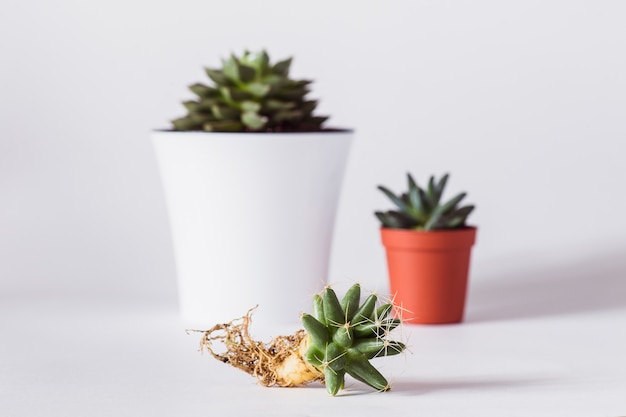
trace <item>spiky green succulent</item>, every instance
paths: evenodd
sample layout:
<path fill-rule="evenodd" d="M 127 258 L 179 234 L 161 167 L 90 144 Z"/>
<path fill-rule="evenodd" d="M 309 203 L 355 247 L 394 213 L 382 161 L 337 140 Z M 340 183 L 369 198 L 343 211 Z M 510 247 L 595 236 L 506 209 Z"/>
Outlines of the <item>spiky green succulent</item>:
<path fill-rule="evenodd" d="M 266 50 L 255 53 L 246 51 L 239 57 L 233 54 L 227 59 L 222 59 L 222 67 L 218 69 L 205 68 L 206 73 L 213 82 L 211 86 L 200 83 L 193 84 L 189 88 L 198 99 L 182 102 L 189 114 L 171 121 L 175 130 L 234 131 L 319 131 L 327 118 L 313 115 L 317 101 L 307 99 L 311 80 L 293 80 L 289 75 L 292 57 L 272 64 Z"/>
<path fill-rule="evenodd" d="M 474 209 L 474 205 L 461 206 L 459 205 L 467 193 L 461 193 L 442 204 L 441 200 L 449 175 L 445 174 L 438 182 L 432 175 L 426 188 L 419 187 L 409 172 L 408 176 L 408 191 L 400 195 L 396 195 L 384 186 L 377 187 L 397 206 L 398 210 L 391 210 L 384 212 L 377 211 L 375 214 L 385 228 L 428 230 L 447 229 L 452 229 L 464 227 L 467 218 Z"/>
<path fill-rule="evenodd" d="M 360 305 L 360 285 L 355 283 L 346 293 L 341 302 L 332 288 L 326 287 L 322 293 L 314 295 L 313 315 L 302 314 L 302 323 L 310 338 L 310 345 L 304 359 L 323 373 L 327 391 L 333 396 L 344 387 L 344 379 L 346 374 L 380 391 L 389 390 L 389 384 L 383 375 L 370 363 L 370 359 L 398 354 L 405 349 L 405 344 L 389 339 L 390 332 L 401 324 L 401 319 L 388 317 L 394 305 L 389 303 L 378 306 L 376 294 L 369 295 Z"/>

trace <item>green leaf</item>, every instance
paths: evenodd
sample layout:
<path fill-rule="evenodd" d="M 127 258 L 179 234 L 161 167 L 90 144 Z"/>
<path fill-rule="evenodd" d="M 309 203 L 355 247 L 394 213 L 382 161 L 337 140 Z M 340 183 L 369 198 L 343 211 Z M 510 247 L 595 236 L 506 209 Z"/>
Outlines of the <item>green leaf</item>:
<path fill-rule="evenodd" d="M 438 204 L 442 196 L 447 182 L 450 175 L 446 173 L 439 181 L 436 187 L 436 192 L 437 202 Z"/>
<path fill-rule="evenodd" d="M 228 84 L 228 80 L 221 70 L 217 70 L 208 68 L 205 68 L 205 71 L 209 78 L 213 81 L 219 86 Z"/>
<path fill-rule="evenodd" d="M 212 121 L 215 120 L 215 119 L 211 113 L 195 112 L 194 113 L 190 113 L 187 117 L 187 118 L 195 123 L 202 124 L 208 121 Z"/>
<path fill-rule="evenodd" d="M 323 309 L 323 302 L 321 297 L 318 293 L 314 295 L 313 308 L 313 312 L 316 319 L 321 323 L 326 326 L 327 324 Z"/>
<path fill-rule="evenodd" d="M 219 99 L 211 98 L 203 98 L 199 101 L 198 106 L 198 107 L 196 111 L 211 112 L 211 108 L 213 105 L 217 105 L 221 103 Z"/>
<path fill-rule="evenodd" d="M 362 353 L 368 358 L 372 358 L 379 352 L 384 349 L 385 345 L 385 341 L 378 337 L 361 338 L 355 342 L 352 347 Z"/>
<path fill-rule="evenodd" d="M 428 184 L 428 189 L 427 194 L 430 204 L 431 207 L 436 207 L 439 203 L 439 198 L 434 180 L 434 176 L 430 176 Z"/>
<path fill-rule="evenodd" d="M 224 132 L 235 132 L 243 130 L 243 126 L 239 121 L 229 120 L 223 121 L 210 121 L 206 122 L 203 126 L 203 130 L 207 131 Z"/>
<path fill-rule="evenodd" d="M 344 296 L 341 302 L 341 306 L 346 315 L 348 321 L 352 321 L 354 315 L 359 308 L 360 298 L 361 289 L 358 283 L 350 287 Z"/>
<path fill-rule="evenodd" d="M 436 229 L 438 224 L 441 217 L 450 210 L 453 210 L 456 206 L 466 195 L 466 193 L 461 193 L 444 204 L 437 207 L 433 212 L 430 219 L 426 223 L 424 226 L 424 230 L 431 230 Z"/>
<path fill-rule="evenodd" d="M 304 88 L 283 88 L 274 95 L 278 98 L 283 99 L 289 101 L 291 100 L 296 101 L 302 101 L 304 97 L 309 91 L 308 89 Z"/>
<path fill-rule="evenodd" d="M 330 368 L 326 368 L 324 371 L 324 380 L 327 392 L 333 396 L 335 396 L 338 392 L 344 385 L 345 371 L 335 371 Z"/>
<path fill-rule="evenodd" d="M 329 367 L 335 371 L 340 371 L 345 367 L 347 360 L 346 355 L 346 351 L 340 347 L 333 343 L 329 343 L 326 347 L 325 352 L 325 361 Z"/>
<path fill-rule="evenodd" d="M 402 352 L 406 349 L 406 345 L 404 343 L 396 341 L 389 341 L 385 344 L 384 348 L 373 356 L 374 358 L 376 357 L 391 356 L 396 355 Z"/>
<path fill-rule="evenodd" d="M 375 314 L 374 319 L 380 321 L 386 318 L 392 310 L 393 309 L 393 305 L 392 303 L 388 303 L 381 306 L 376 310 Z"/>
<path fill-rule="evenodd" d="M 443 213 L 447 213 L 454 209 L 466 195 L 466 193 L 462 192 L 444 204 L 440 206 L 441 210 Z"/>
<path fill-rule="evenodd" d="M 410 208 L 401 198 L 397 196 L 392 192 L 390 190 L 383 186 L 378 186 L 378 189 L 384 193 L 401 211 L 406 212 L 410 212 Z"/>
<path fill-rule="evenodd" d="M 354 326 L 353 333 L 354 337 L 358 339 L 363 338 L 369 338 L 377 336 L 377 331 L 379 327 L 376 323 L 372 322 L 368 322 Z"/>
<path fill-rule="evenodd" d="M 207 97 L 213 96 L 217 94 L 218 90 L 212 87 L 210 87 L 200 83 L 196 83 L 196 84 L 191 85 L 188 87 L 190 91 L 202 98 Z"/>
<path fill-rule="evenodd" d="M 235 120 L 239 118 L 240 112 L 239 110 L 234 108 L 223 105 L 222 106 L 216 104 L 211 106 L 211 112 L 214 117 L 219 120 Z"/>
<path fill-rule="evenodd" d="M 402 213 L 395 211 L 389 211 L 385 212 L 375 212 L 376 217 L 380 220 L 384 227 L 390 228 L 405 229 L 410 229 L 418 225 L 417 221 L 408 217 L 408 216 Z"/>
<path fill-rule="evenodd" d="M 256 62 L 258 62 L 257 67 L 262 75 L 267 75 L 270 69 L 269 66 L 270 60 L 269 56 L 265 50 L 262 50 L 257 56 Z"/>
<path fill-rule="evenodd" d="M 397 318 L 389 318 L 380 322 L 380 326 L 378 326 L 376 332 L 379 337 L 386 337 L 390 332 L 396 328 L 402 323 L 401 319 Z"/>
<path fill-rule="evenodd" d="M 263 128 L 267 122 L 267 117 L 261 116 L 257 113 L 253 112 L 244 112 L 241 116 L 241 120 L 244 125 L 253 130 L 259 130 Z"/>
<path fill-rule="evenodd" d="M 202 122 L 194 121 L 187 117 L 182 117 L 171 121 L 173 126 L 174 130 L 184 131 L 195 130 L 200 130 L 202 126 Z"/>
<path fill-rule="evenodd" d="M 323 302 L 323 306 L 326 319 L 328 323 L 338 327 L 345 323 L 344 311 L 342 309 L 340 303 L 334 290 L 330 287 L 326 287 L 322 296 Z"/>
<path fill-rule="evenodd" d="M 291 109 L 295 107 L 296 103 L 283 101 L 273 99 L 269 99 L 264 102 L 264 106 L 269 110 L 287 110 Z"/>
<path fill-rule="evenodd" d="M 262 80 L 264 84 L 269 85 L 276 88 L 280 88 L 285 85 L 286 79 L 278 75 L 272 74 L 265 76 Z"/>
<path fill-rule="evenodd" d="M 421 188 L 417 184 L 411 175 L 412 174 L 407 174 L 409 191 L 408 195 L 408 199 L 410 203 L 410 212 L 412 216 L 421 222 L 425 221 L 425 207 L 423 202 Z"/>
<path fill-rule="evenodd" d="M 458 209 L 452 214 L 446 225 L 450 229 L 462 227 L 465 225 L 466 220 L 469 215 L 475 208 L 472 204 L 468 206 L 465 206 Z"/>
<path fill-rule="evenodd" d="M 306 361 L 317 368 L 321 368 L 325 355 L 322 350 L 318 349 L 318 347 L 314 345 L 310 345 L 307 350 L 305 357 Z"/>
<path fill-rule="evenodd" d="M 231 54 L 230 58 L 226 60 L 222 60 L 223 74 L 224 76 L 232 81 L 236 84 L 239 84 L 241 80 L 239 70 L 239 65 L 237 60 L 235 56 Z"/>
<path fill-rule="evenodd" d="M 354 315 L 353 324 L 359 324 L 367 322 L 369 320 L 373 320 L 372 314 L 373 314 L 376 304 L 377 300 L 377 296 L 374 294 L 372 294 L 367 297 L 365 301 L 359 308 Z"/>
<path fill-rule="evenodd" d="M 323 349 L 328 344 L 330 340 L 330 336 L 328 331 L 324 324 L 320 323 L 319 321 L 309 314 L 304 313 L 301 318 L 302 324 L 310 337 L 313 344 L 319 348 L 317 349 Z"/>
<path fill-rule="evenodd" d="M 313 116 L 315 117 L 310 117 L 306 119 L 306 123 L 309 124 L 317 126 L 319 126 L 329 119 L 329 117 L 325 116 Z"/>
<path fill-rule="evenodd" d="M 270 86 L 259 82 L 254 82 L 250 83 L 245 87 L 246 91 L 247 91 L 255 97 L 260 98 L 266 96 L 269 92 L 271 88 Z"/>
<path fill-rule="evenodd" d="M 292 62 L 292 58 L 290 56 L 290 58 L 280 61 L 273 66 L 272 69 L 272 73 L 285 77 L 287 77 L 289 73 L 290 67 Z"/>
<path fill-rule="evenodd" d="M 285 110 L 279 111 L 274 115 L 273 120 L 278 122 L 283 121 L 292 121 L 300 119 L 303 115 L 302 111 L 298 110 Z"/>
<path fill-rule="evenodd" d="M 219 88 L 222 98 L 226 103 L 230 105 L 234 105 L 235 104 L 231 96 L 231 89 L 225 86 L 223 86 Z"/>
<path fill-rule="evenodd" d="M 200 107 L 200 103 L 195 101 L 184 101 L 183 104 L 187 111 L 192 112 L 198 111 Z"/>
<path fill-rule="evenodd" d="M 241 109 L 245 112 L 251 112 L 258 113 L 261 109 L 261 104 L 257 102 L 251 101 L 242 101 L 240 105 Z"/>
<path fill-rule="evenodd" d="M 350 361 L 346 368 L 346 372 L 350 375 L 357 377 L 362 381 L 374 388 L 381 391 L 385 391 L 389 389 L 389 384 L 382 374 L 370 363 L 365 355 L 361 354 L 357 355 L 351 355 Z"/>
<path fill-rule="evenodd" d="M 256 75 L 256 70 L 252 67 L 243 64 L 239 64 L 238 66 L 238 70 L 240 79 L 243 83 L 248 83 L 255 79 Z"/>
<path fill-rule="evenodd" d="M 353 331 L 352 327 L 347 324 L 337 328 L 332 338 L 334 342 L 341 346 L 345 348 L 349 348 L 353 344 L 354 340 Z"/>
<path fill-rule="evenodd" d="M 303 102 L 299 107 L 301 111 L 305 114 L 309 115 L 310 114 L 314 111 L 318 103 L 316 100 L 310 100 Z"/>

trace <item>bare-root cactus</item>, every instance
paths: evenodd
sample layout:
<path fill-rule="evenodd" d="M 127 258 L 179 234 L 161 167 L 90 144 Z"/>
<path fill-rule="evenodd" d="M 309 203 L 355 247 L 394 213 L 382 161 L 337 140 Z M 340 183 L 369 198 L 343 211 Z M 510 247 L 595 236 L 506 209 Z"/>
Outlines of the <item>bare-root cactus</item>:
<path fill-rule="evenodd" d="M 379 305 L 376 294 L 369 295 L 361 305 L 360 300 L 360 285 L 355 283 L 346 293 L 340 302 L 333 288 L 327 287 L 321 293 L 314 296 L 313 314 L 302 314 L 301 318 L 304 328 L 289 336 L 277 336 L 268 345 L 250 338 L 251 310 L 243 317 L 202 332 L 201 349 L 208 351 L 217 359 L 255 376 L 262 385 L 287 387 L 304 385 L 316 381 L 324 383 L 329 393 L 334 396 L 345 386 L 345 374 L 349 375 L 379 391 L 390 390 L 390 385 L 384 376 L 370 363 L 371 359 L 401 353 L 407 347 L 403 343 L 391 339 L 391 332 L 401 324 L 401 319 L 389 316 L 394 306 L 391 302 Z M 219 342 L 224 350 L 220 352 L 214 345 Z"/>

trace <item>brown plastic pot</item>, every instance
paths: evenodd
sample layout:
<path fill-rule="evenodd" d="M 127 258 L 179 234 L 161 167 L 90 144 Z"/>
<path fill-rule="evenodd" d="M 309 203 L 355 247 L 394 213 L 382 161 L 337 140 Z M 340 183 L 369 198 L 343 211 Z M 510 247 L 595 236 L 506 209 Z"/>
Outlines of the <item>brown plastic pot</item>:
<path fill-rule="evenodd" d="M 428 231 L 418 231 L 401 229 L 381 228 L 382 242 L 386 249 L 387 261 L 391 292 L 395 302 L 401 309 L 395 313 L 409 324 L 436 324 L 457 323 L 463 321 L 468 281 L 471 250 L 476 238 L 476 227 L 466 227 L 461 229 Z"/>

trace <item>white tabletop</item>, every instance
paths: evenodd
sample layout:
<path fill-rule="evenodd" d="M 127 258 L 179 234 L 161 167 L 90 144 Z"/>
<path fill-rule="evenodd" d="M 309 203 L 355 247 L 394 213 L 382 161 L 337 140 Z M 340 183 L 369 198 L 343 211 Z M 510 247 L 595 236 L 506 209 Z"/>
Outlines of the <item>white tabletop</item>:
<path fill-rule="evenodd" d="M 329 396 L 320 384 L 304 388 L 264 388 L 251 377 L 198 352 L 199 334 L 186 334 L 175 309 L 131 302 L 109 301 L 105 298 L 2 295 L 0 302 L 0 415 L 9 417 L 54 416 L 183 416 L 220 415 L 243 416 L 379 416 L 385 414 L 415 416 L 536 416 L 565 417 L 602 416 L 613 417 L 626 415 L 626 306 L 619 306 L 608 294 L 618 292 L 624 295 L 624 284 L 604 290 L 607 302 L 579 303 L 580 309 L 552 309 L 548 304 L 525 310 L 515 310 L 515 296 L 492 304 L 493 309 L 480 308 L 487 296 L 493 299 L 498 294 L 475 290 L 465 324 L 443 326 L 406 326 L 396 335 L 408 343 L 410 352 L 405 355 L 373 360 L 392 383 L 392 392 L 378 393 L 353 380 L 347 380 L 347 389 L 335 398 Z M 269 333 L 269 329 L 258 329 L 258 335 Z M 567 289 L 563 289 L 563 300 L 568 300 Z"/>

